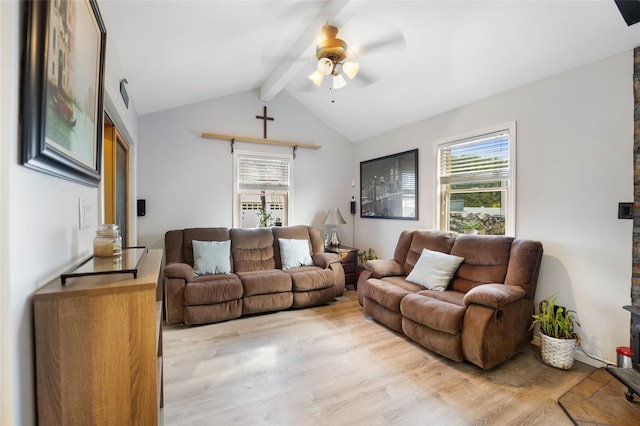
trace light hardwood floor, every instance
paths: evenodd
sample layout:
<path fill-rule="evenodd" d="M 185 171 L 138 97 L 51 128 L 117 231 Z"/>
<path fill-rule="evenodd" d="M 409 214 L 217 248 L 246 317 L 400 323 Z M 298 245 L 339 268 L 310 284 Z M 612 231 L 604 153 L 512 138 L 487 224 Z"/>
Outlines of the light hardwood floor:
<path fill-rule="evenodd" d="M 364 316 L 354 291 L 349 291 L 333 305 L 250 317 L 204 326 L 166 326 L 164 330 L 164 375 L 165 425 L 466 425 L 474 424 L 562 425 L 571 423 L 557 403 L 558 398 L 591 373 L 595 368 L 578 362 L 571 371 L 562 371 L 544 365 L 538 358 L 537 348 L 532 346 L 492 371 L 484 371 L 472 365 L 452 362 L 428 351 Z"/>

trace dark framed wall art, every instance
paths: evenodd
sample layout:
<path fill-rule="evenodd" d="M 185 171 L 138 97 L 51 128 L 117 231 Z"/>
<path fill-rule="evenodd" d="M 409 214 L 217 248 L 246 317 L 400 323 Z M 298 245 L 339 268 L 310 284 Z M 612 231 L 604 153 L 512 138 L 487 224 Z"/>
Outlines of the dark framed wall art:
<path fill-rule="evenodd" d="M 360 162 L 360 197 L 361 207 L 360 218 L 372 218 L 418 220 L 418 149 Z"/>
<path fill-rule="evenodd" d="M 24 54 L 22 68 L 21 109 L 22 147 L 22 164 L 28 167 L 49 174 L 91 186 L 96 186 L 100 183 L 103 116 L 104 68 L 106 31 L 96 0 L 82 0 L 78 1 L 57 0 L 53 1 L 24 1 L 25 18 Z"/>

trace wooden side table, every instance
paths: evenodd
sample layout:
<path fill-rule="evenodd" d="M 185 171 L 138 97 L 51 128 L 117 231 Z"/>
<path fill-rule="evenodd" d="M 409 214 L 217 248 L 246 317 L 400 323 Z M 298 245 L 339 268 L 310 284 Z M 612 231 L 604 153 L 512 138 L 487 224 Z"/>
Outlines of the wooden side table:
<path fill-rule="evenodd" d="M 342 263 L 345 275 L 345 286 L 352 285 L 354 289 L 356 289 L 357 281 L 358 250 L 359 249 L 342 245 L 336 246 L 330 246 L 330 245 L 325 248 L 325 252 L 337 253 L 341 258 L 341 263 Z"/>

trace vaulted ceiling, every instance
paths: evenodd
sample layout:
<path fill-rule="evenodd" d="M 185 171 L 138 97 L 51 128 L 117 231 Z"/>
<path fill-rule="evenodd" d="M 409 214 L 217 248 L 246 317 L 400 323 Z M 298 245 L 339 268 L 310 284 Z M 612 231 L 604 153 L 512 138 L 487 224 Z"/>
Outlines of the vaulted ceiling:
<path fill-rule="evenodd" d="M 115 43 L 129 83 L 128 89 L 141 115 L 200 101 L 256 89 L 265 105 L 283 91 L 287 92 L 335 130 L 354 142 L 448 111 L 483 98 L 633 49 L 640 44 L 640 24 L 627 26 L 613 0 L 488 1 L 484 0 L 456 1 L 363 1 L 233 1 L 101 0 L 100 5 L 108 30 L 109 42 Z M 315 46 L 324 23 L 338 26 L 338 36 L 359 54 L 360 73 L 342 89 L 334 90 L 327 78 L 319 89 L 306 77 L 316 69 Z"/>

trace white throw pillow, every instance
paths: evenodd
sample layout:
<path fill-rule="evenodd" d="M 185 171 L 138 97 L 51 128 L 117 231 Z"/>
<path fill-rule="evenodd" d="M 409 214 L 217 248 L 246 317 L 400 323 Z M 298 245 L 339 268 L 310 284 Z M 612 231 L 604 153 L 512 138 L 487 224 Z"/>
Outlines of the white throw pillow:
<path fill-rule="evenodd" d="M 423 249 L 422 254 L 411 272 L 407 277 L 406 280 L 420 285 L 428 289 L 442 291 L 446 289 L 453 275 L 464 260 L 464 258 L 426 249 Z"/>
<path fill-rule="evenodd" d="M 230 240 L 222 241 L 201 241 L 193 240 L 194 266 L 194 271 L 197 275 L 220 274 L 227 274 L 231 273 L 230 254 L 230 250 L 231 244 Z"/>
<path fill-rule="evenodd" d="M 288 269 L 300 266 L 306 266 L 313 265 L 313 261 L 310 255 L 309 245 L 308 240 L 286 239 L 279 238 L 280 251 L 282 264 L 282 269 Z"/>

